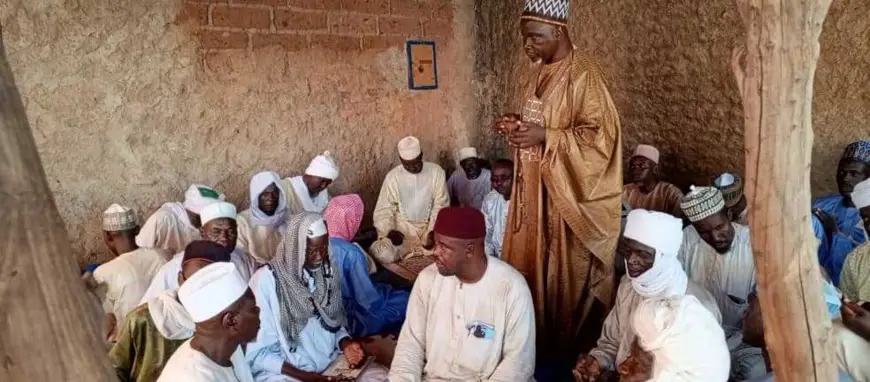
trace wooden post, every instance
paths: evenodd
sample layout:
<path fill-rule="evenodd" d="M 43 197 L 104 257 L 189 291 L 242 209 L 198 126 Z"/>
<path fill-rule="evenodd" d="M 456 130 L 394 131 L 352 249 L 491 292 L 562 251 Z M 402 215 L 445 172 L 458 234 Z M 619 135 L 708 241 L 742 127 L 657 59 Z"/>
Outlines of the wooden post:
<path fill-rule="evenodd" d="M 748 198 L 750 226 L 767 345 L 777 381 L 835 381 L 836 373 L 830 322 L 822 296 L 821 279 L 816 253 L 817 243 L 811 231 L 810 218 L 810 164 L 813 139 L 811 112 L 814 76 L 819 52 L 819 37 L 831 0 L 736 0 L 747 31 L 745 70 L 739 64 L 743 48 L 736 49 L 733 64 L 744 104 L 746 172 L 746 193 Z"/>
<path fill-rule="evenodd" d="M 71 253 L 69 240 L 46 180 L 45 175 L 2 44 L 2 26 L 0 26 L 0 212 L 0 322 L 0 381 L 113 381 L 118 380 L 107 362 L 107 350 L 99 337 L 102 330 L 101 317 L 87 295 Z"/>

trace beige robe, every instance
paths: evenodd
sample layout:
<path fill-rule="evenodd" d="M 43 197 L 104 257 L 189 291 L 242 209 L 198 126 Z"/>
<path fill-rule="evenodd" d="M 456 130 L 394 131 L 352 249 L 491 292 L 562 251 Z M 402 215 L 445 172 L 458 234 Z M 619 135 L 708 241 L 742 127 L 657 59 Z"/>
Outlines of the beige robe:
<path fill-rule="evenodd" d="M 683 213 L 680 204 L 683 194 L 681 190 L 672 184 L 665 182 L 658 182 L 651 192 L 647 193 L 642 192 L 639 184 L 626 184 L 623 188 L 622 199 L 627 202 L 632 209 L 643 209 L 671 214 L 676 217 L 683 217 Z"/>
<path fill-rule="evenodd" d="M 256 225 L 251 222 L 251 210 L 249 209 L 237 214 L 238 239 L 237 248 L 243 251 L 254 259 L 257 263 L 264 264 L 270 262 L 274 256 L 278 246 L 282 239 L 281 226 Z"/>
<path fill-rule="evenodd" d="M 290 216 L 304 212 L 309 212 L 322 213 L 328 204 L 329 198 L 328 191 L 325 189 L 313 198 L 310 195 L 301 180 L 301 175 L 295 177 L 287 178 L 282 180 L 280 185 L 283 189 L 287 200 L 288 213 Z"/>
<path fill-rule="evenodd" d="M 166 203 L 147 219 L 136 238 L 136 243 L 139 247 L 148 248 L 156 248 L 164 250 L 170 256 L 175 253 L 182 252 L 190 242 L 201 239 L 200 231 L 192 225 L 186 211 L 181 203 Z"/>

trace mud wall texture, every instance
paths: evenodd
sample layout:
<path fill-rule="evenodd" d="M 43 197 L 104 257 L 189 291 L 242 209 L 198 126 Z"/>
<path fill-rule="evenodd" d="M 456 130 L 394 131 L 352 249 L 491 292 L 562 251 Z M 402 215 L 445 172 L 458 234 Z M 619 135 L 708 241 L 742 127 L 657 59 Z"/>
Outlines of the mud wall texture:
<path fill-rule="evenodd" d="M 273 170 L 285 177 L 301 173 L 312 156 L 330 149 L 343 169 L 332 194 L 360 192 L 371 211 L 383 176 L 398 160 L 394 147 L 399 138 L 411 134 L 421 137 L 427 159 L 451 166 L 456 148 L 469 143 L 468 130 L 476 115 L 473 89 L 473 3 L 448 0 L 76 0 L 1 0 L 0 11 L 4 42 L 52 190 L 82 264 L 105 256 L 99 229 L 101 211 L 115 201 L 137 209 L 142 219 L 166 201 L 180 201 L 187 186 L 192 182 L 211 184 L 224 192 L 240 209 L 247 208 L 249 178 L 258 171 Z M 437 41 L 440 88 L 432 91 L 409 91 L 405 44 L 406 39 L 427 39 Z"/>
<path fill-rule="evenodd" d="M 746 38 L 733 0 L 660 0 L 642 1 L 617 0 L 612 1 L 573 1 L 570 28 L 575 45 L 596 57 L 605 69 L 613 97 L 620 113 L 627 157 L 638 143 L 654 144 L 661 150 L 663 169 L 671 180 L 685 190 L 692 184 L 709 184 L 717 174 L 729 170 L 744 171 L 742 107 L 729 64 L 732 48 Z M 821 37 L 821 51 L 815 83 L 813 118 L 815 137 L 812 168 L 812 190 L 815 195 L 835 191 L 834 179 L 837 161 L 845 145 L 854 140 L 870 138 L 870 25 L 870 2 L 862 0 L 842 0 L 833 3 Z M 522 7 L 520 1 L 482 0 L 477 2 L 475 35 L 487 43 L 478 47 L 475 71 L 487 96 L 477 115 L 479 124 L 489 123 L 496 114 L 516 110 L 516 79 L 529 64 L 522 51 L 517 19 Z M 503 143 L 490 139 L 486 143 L 503 151 Z"/>

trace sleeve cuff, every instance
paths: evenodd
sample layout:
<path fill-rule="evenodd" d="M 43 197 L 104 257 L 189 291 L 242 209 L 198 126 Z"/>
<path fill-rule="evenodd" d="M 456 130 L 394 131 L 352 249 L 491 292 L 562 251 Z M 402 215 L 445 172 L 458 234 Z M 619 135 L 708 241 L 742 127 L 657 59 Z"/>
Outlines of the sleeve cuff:
<path fill-rule="evenodd" d="M 614 370 L 613 362 L 610 358 L 606 356 L 596 349 L 590 352 L 589 355 L 595 358 L 598 362 L 602 369 L 607 370 Z"/>

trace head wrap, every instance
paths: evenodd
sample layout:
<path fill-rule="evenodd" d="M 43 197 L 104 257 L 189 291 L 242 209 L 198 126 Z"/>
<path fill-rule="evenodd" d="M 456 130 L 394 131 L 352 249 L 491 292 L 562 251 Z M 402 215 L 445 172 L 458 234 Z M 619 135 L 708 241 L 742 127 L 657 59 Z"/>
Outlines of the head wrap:
<path fill-rule="evenodd" d="M 225 200 L 225 196 L 212 188 L 204 185 L 194 184 L 189 187 L 185 194 L 185 199 L 183 204 L 186 209 L 194 213 L 199 214 L 203 207 L 216 202 Z"/>
<path fill-rule="evenodd" d="M 697 222 L 715 214 L 723 210 L 725 205 L 722 193 L 717 189 L 713 187 L 700 187 L 692 186 L 689 193 L 685 195 L 681 201 L 680 205 L 686 216 L 692 222 Z"/>
<path fill-rule="evenodd" d="M 652 161 L 657 164 L 659 163 L 660 154 L 658 150 L 654 147 L 650 145 L 644 145 L 642 144 L 637 146 L 635 151 L 633 157 L 643 157 L 648 159 Z"/>
<path fill-rule="evenodd" d="M 181 303 L 189 313 L 194 322 L 199 323 L 213 318 L 231 306 L 243 296 L 248 289 L 248 285 L 232 263 L 216 263 L 205 266 L 184 282 L 179 289 L 178 296 Z"/>
<path fill-rule="evenodd" d="M 339 175 L 339 169 L 329 151 L 325 151 L 324 153 L 315 157 L 310 163 L 305 172 L 305 174 L 331 180 L 336 180 Z"/>
<path fill-rule="evenodd" d="M 415 137 L 409 136 L 400 140 L 397 145 L 397 149 L 399 153 L 400 158 L 404 160 L 413 160 L 419 157 L 422 153 L 420 145 L 420 141 Z"/>
<path fill-rule="evenodd" d="M 459 150 L 459 160 L 460 162 L 466 159 L 472 158 L 476 158 L 478 157 L 477 150 L 473 147 L 466 147 Z"/>
<path fill-rule="evenodd" d="M 328 233 L 326 225 L 324 220 L 321 218 L 312 222 L 308 227 L 306 234 L 307 238 L 315 238 L 327 235 Z"/>
<path fill-rule="evenodd" d="M 201 224 L 204 225 L 213 220 L 221 218 L 227 218 L 235 220 L 237 212 L 234 205 L 226 202 L 216 202 L 202 208 L 200 212 Z"/>
<path fill-rule="evenodd" d="M 870 177 L 855 186 L 851 194 L 851 201 L 855 204 L 856 208 L 861 209 L 870 206 Z"/>
<path fill-rule="evenodd" d="M 654 355 L 652 382 L 726 381 L 729 377 L 730 365 L 730 355 L 723 330 L 712 313 L 693 296 L 684 295 L 661 299 L 646 299 L 639 304 L 632 316 L 632 324 L 641 347 Z"/>
<path fill-rule="evenodd" d="M 433 231 L 440 235 L 458 239 L 477 239 L 486 237 L 486 229 L 484 216 L 480 211 L 474 208 L 466 207 L 448 207 L 440 210 L 437 216 Z"/>
<path fill-rule="evenodd" d="M 281 178 L 276 172 L 260 172 L 253 177 L 250 184 L 250 200 L 251 220 L 253 224 L 273 227 L 281 225 L 286 221 L 287 211 L 287 200 L 284 189 L 281 186 Z M 277 187 L 279 194 L 278 205 L 273 215 L 269 216 L 259 208 L 259 197 L 272 183 Z"/>
<path fill-rule="evenodd" d="M 715 179 L 713 183 L 714 186 L 721 191 L 723 198 L 726 207 L 731 207 L 737 204 L 741 199 L 743 195 L 743 181 L 738 175 L 727 172 L 725 172 Z"/>
<path fill-rule="evenodd" d="M 202 240 L 198 240 L 192 242 L 185 247 L 182 259 L 182 264 L 183 264 L 190 260 L 199 259 L 203 259 L 213 263 L 218 262 L 230 262 L 232 250 L 226 247 L 211 241 Z"/>
<path fill-rule="evenodd" d="M 343 306 L 338 274 L 333 272 L 331 260 L 325 260 L 319 268 L 305 270 L 308 277 L 314 280 L 314 293 L 310 292 L 308 282 L 303 277 L 303 273 L 309 228 L 318 221 L 323 221 L 318 213 L 305 212 L 291 216 L 282 240 L 270 265 L 276 279 L 276 292 L 278 296 L 281 328 L 292 350 L 298 345 L 299 335 L 311 317 L 318 317 L 323 328 L 333 333 L 346 324 L 346 314 Z M 331 253 L 328 258 L 332 258 Z"/>
<path fill-rule="evenodd" d="M 521 17 L 522 20 L 530 20 L 537 21 L 559 26 L 566 26 L 569 13 L 570 4 L 570 0 L 526 0 L 523 13 Z"/>
<path fill-rule="evenodd" d="M 358 231 L 362 221 L 364 212 L 364 205 L 362 200 L 358 194 L 351 194 L 349 195 L 342 195 L 332 198 L 326 208 L 323 214 L 329 233 L 329 237 L 337 237 L 351 242 Z"/>
<path fill-rule="evenodd" d="M 102 227 L 104 231 L 125 231 L 135 228 L 137 225 L 135 214 L 131 209 L 117 204 L 112 204 L 109 208 L 104 211 L 103 216 Z"/>
<path fill-rule="evenodd" d="M 870 164 L 870 141 L 856 141 L 847 146 L 843 153 L 842 160 L 849 160 L 861 162 L 865 163 Z"/>
<path fill-rule="evenodd" d="M 624 237 L 634 240 L 655 249 L 655 258 L 652 268 L 635 278 L 629 276 L 634 290 L 643 297 L 665 297 L 684 294 L 687 287 L 688 279 L 677 257 L 682 241 L 683 234 L 681 220 L 665 213 L 648 211 L 641 209 L 634 209 L 628 215 L 625 229 Z"/>

